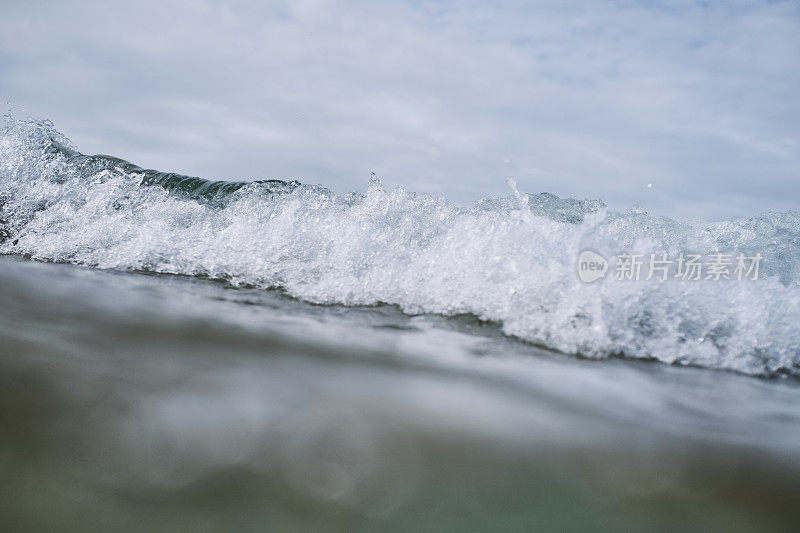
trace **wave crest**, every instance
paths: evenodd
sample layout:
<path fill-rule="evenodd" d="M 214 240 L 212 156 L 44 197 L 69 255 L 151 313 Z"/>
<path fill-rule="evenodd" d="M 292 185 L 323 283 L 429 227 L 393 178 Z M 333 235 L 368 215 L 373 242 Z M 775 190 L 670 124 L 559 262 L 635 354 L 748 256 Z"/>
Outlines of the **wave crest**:
<path fill-rule="evenodd" d="M 277 180 L 222 182 L 148 170 L 111 156 L 83 156 L 48 121 L 20 121 L 6 115 L 0 151 L 0 252 L 109 268 L 208 276 L 257 287 L 280 287 L 293 296 L 314 302 L 349 305 L 396 304 L 409 313 L 469 314 L 501 323 L 505 333 L 563 352 L 598 358 L 618 355 L 732 370 L 757 375 L 800 374 L 800 213 L 790 212 L 716 222 L 679 222 L 635 209 L 614 213 L 600 201 L 563 199 L 550 194 L 520 194 L 483 200 L 466 209 L 447 200 L 397 189 L 386 192 L 376 180 L 363 192 L 340 197 L 324 188 Z M 608 257 L 626 250 L 641 253 L 761 253 L 764 258 L 760 281 L 624 282 L 611 278 L 587 286 L 576 276 L 576 259 L 583 249 L 591 249 Z"/>

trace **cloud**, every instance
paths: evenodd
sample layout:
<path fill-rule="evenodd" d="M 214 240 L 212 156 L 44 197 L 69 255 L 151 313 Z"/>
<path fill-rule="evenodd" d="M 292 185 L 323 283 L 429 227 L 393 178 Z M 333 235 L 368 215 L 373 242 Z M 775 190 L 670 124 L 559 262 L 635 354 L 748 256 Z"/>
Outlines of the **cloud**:
<path fill-rule="evenodd" d="M 716 217 L 797 208 L 800 195 L 800 9 L 795 2 L 735 1 L 731 2 L 455 2 L 344 2 L 292 1 L 252 7 L 240 2 L 140 2 L 135 4 L 45 3 L 6 2 L 0 25 L 0 96 L 36 115 L 48 117 L 85 152 L 112 153 L 145 166 L 214 178 L 283 177 L 324 184 L 339 192 L 363 189 L 372 170 L 386 182 L 468 203 L 479 197 L 507 193 L 504 177 L 513 174 L 522 190 L 599 198 L 620 209 L 635 203 L 677 217 Z"/>

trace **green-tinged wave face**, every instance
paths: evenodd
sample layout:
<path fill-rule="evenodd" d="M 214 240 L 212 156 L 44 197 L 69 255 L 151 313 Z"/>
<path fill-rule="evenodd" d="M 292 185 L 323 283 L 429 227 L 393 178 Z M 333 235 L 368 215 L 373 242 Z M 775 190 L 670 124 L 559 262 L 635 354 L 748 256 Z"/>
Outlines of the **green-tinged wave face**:
<path fill-rule="evenodd" d="M 144 169 L 134 164 L 112 156 L 102 155 L 84 155 L 70 148 L 51 137 L 47 152 L 54 155 L 63 157 L 68 165 L 73 165 L 82 172 L 89 174 L 96 174 L 100 172 L 117 170 L 131 176 L 141 177 L 140 185 L 147 186 L 158 185 L 169 191 L 181 194 L 193 199 L 217 202 L 222 201 L 243 187 L 253 183 L 262 185 L 264 189 L 279 192 L 289 191 L 301 184 L 297 181 L 286 181 L 274 179 L 247 181 L 217 181 L 148 169 Z"/>
<path fill-rule="evenodd" d="M 83 156 L 48 122 L 6 118 L 0 148 L 0 253 L 28 255 L 36 259 L 127 270 L 139 270 L 223 279 L 237 286 L 278 287 L 296 298 L 317 303 L 351 305 L 393 304 L 409 314 L 471 315 L 500 325 L 504 334 L 555 350 L 592 358 L 618 356 L 721 369 L 763 376 L 800 375 L 800 213 L 786 212 L 715 222 L 680 222 L 634 209 L 614 213 L 600 201 L 564 199 L 548 194 L 515 193 L 509 197 L 485 199 L 470 207 L 458 207 L 446 199 L 399 190 L 387 191 L 374 179 L 364 192 L 339 196 L 322 187 L 275 180 L 247 182 L 211 181 L 141 168 L 111 156 Z M 630 252 L 645 257 L 727 254 L 761 258 L 758 280 L 717 279 L 681 280 L 674 277 L 636 281 L 617 277 L 614 264 L 604 279 L 585 284 L 577 275 L 578 258 L 586 249 L 607 259 Z"/>

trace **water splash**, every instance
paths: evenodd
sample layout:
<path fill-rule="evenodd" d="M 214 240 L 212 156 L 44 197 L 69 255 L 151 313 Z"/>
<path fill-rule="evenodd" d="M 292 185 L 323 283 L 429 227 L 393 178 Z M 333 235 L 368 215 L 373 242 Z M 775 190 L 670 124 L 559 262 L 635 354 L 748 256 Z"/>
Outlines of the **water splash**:
<path fill-rule="evenodd" d="M 254 182 L 218 182 L 144 169 L 110 156 L 83 156 L 48 121 L 19 121 L 6 114 L 0 151 L 0 252 L 101 267 L 208 276 L 247 286 L 280 287 L 293 296 L 314 302 L 347 305 L 396 304 L 409 313 L 471 314 L 501 324 L 505 333 L 564 352 L 599 358 L 615 355 L 718 368 L 759 375 L 800 374 L 800 213 L 788 212 L 716 222 L 679 222 L 634 208 L 622 213 L 608 210 L 601 201 L 562 199 L 550 194 L 522 194 L 510 180 L 513 196 L 481 200 L 468 209 L 456 206 L 443 199 L 397 189 L 387 192 L 373 175 L 365 192 L 339 197 L 324 188 L 274 180 Z M 717 252 L 761 253 L 765 260 L 759 282 L 621 282 L 611 278 L 589 286 L 578 281 L 574 262 L 583 249 L 592 249 L 607 257 L 628 249 L 640 253 Z"/>

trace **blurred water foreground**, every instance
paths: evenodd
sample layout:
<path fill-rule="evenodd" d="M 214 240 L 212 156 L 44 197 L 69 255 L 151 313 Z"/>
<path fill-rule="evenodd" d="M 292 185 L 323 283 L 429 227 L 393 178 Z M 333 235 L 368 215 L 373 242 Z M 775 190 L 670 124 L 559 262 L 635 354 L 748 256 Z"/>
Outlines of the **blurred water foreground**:
<path fill-rule="evenodd" d="M 800 526 L 800 388 L 794 379 L 760 379 L 726 372 L 623 360 L 588 361 L 540 349 L 504 336 L 498 326 L 469 317 L 409 316 L 391 306 L 355 307 L 310 305 L 273 291 L 239 288 L 198 278 L 104 271 L 0 257 L 0 523 L 4 531 L 173 531 L 352 530 L 403 531 L 664 530 L 789 531 Z"/>

